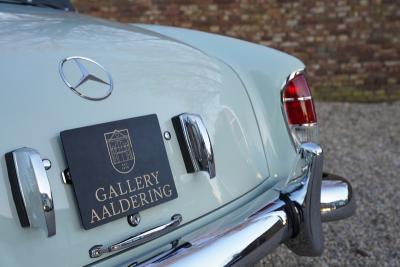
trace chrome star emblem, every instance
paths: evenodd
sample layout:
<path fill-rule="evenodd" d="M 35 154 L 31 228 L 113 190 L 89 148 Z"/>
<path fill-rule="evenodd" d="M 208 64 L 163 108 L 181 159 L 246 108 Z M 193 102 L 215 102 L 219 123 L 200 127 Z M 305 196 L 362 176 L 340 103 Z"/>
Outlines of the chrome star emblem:
<path fill-rule="evenodd" d="M 81 97 L 86 99 L 91 100 L 97 101 L 102 100 L 110 96 L 113 90 L 113 81 L 111 76 L 105 69 L 105 68 L 95 61 L 91 59 L 77 56 L 64 58 L 59 65 L 59 72 L 62 79 L 65 84 L 75 93 Z M 90 83 L 97 83 L 96 87 L 102 86 L 105 94 L 97 95 L 93 95 L 89 93 L 83 93 L 82 90 L 77 90 Z M 66 74 L 65 67 L 67 63 L 71 63 L 75 65 L 80 73 L 80 77 L 78 79 L 74 79 L 70 77 L 68 79 Z M 88 64 L 92 65 L 92 67 L 89 71 Z M 93 70 L 96 74 L 92 73 Z"/>

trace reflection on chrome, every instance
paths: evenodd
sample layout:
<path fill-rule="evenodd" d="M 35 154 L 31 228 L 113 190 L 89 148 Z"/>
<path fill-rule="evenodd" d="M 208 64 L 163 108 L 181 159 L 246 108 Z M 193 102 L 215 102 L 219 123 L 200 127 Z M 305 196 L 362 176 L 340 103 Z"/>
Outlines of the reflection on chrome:
<path fill-rule="evenodd" d="M 42 159 L 38 151 L 30 148 L 23 147 L 6 154 L 6 159 L 11 188 L 21 224 L 24 227 L 40 228 L 46 231 L 48 237 L 55 235 L 56 231 L 55 214 L 51 187 L 45 170 L 51 167 L 50 161 Z"/>
<path fill-rule="evenodd" d="M 171 249 L 160 254 L 144 262 L 133 262 L 131 266 L 249 266 L 259 259 L 275 249 L 279 244 L 284 243 L 297 254 L 304 255 L 315 255 L 322 253 L 323 245 L 323 239 L 321 225 L 323 219 L 321 212 L 321 199 L 330 199 L 333 204 L 342 201 L 345 194 L 341 191 L 336 197 L 331 190 L 336 187 L 344 188 L 342 183 L 346 184 L 347 191 L 351 193 L 351 186 L 342 177 L 339 184 L 333 175 L 322 174 L 322 149 L 317 145 L 309 143 L 302 145 L 301 152 L 308 162 L 308 170 L 297 187 L 292 187 L 285 193 L 286 199 L 282 196 L 271 203 L 263 203 L 263 195 L 242 207 L 238 210 L 227 215 L 201 229 L 180 238 L 180 244 L 174 243 Z M 346 210 L 350 213 L 355 211 L 346 205 L 336 206 L 337 210 Z M 347 203 L 352 203 L 350 193 Z M 331 219 L 339 218 L 334 213 Z M 325 215 L 331 213 L 324 210 Z M 325 196 L 328 191 L 331 196 Z M 294 228 L 297 223 L 298 229 Z"/>
<path fill-rule="evenodd" d="M 172 216 L 171 221 L 167 223 L 154 228 L 134 236 L 128 238 L 124 240 L 108 246 L 100 245 L 93 246 L 89 251 L 89 256 L 92 258 L 96 258 L 102 256 L 103 254 L 120 251 L 130 248 L 133 248 L 150 241 L 156 238 L 166 234 L 176 228 L 182 221 L 182 217 L 179 213 Z"/>
<path fill-rule="evenodd" d="M 350 216 L 354 213 L 355 209 L 355 200 L 353 196 L 352 188 L 349 182 L 343 178 L 332 174 L 324 173 L 323 176 L 321 194 L 321 213 L 322 221 L 326 222 L 338 220 L 346 218 Z"/>
<path fill-rule="evenodd" d="M 209 174 L 210 178 L 214 178 L 216 174 L 214 156 L 212 145 L 206 128 L 200 116 L 196 114 L 184 113 L 178 116 L 177 116 L 172 119 L 179 143 L 186 168 L 189 173 L 204 171 Z"/>

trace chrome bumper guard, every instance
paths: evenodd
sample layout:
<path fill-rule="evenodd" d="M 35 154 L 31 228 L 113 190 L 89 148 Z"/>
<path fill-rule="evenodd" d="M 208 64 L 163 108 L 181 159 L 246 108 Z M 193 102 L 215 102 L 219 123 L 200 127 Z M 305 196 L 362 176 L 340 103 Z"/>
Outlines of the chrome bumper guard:
<path fill-rule="evenodd" d="M 207 230 L 203 233 L 196 232 L 182 238 L 173 244 L 170 250 L 160 254 L 145 262 L 132 264 L 131 266 L 231 266 L 246 266 L 254 263 L 283 243 L 296 254 L 304 256 L 317 256 L 322 254 L 323 246 L 322 222 L 339 220 L 351 216 L 355 210 L 355 204 L 350 183 L 343 178 L 334 175 L 322 173 L 323 159 L 322 149 L 318 145 L 311 143 L 302 144 L 301 151 L 302 155 L 308 162 L 308 169 L 307 174 L 293 185 L 289 184 L 281 194 L 280 198 L 243 218 L 240 223 L 230 224 L 226 221 L 237 222 L 240 215 L 233 213 L 213 223 L 211 227 L 214 231 Z"/>

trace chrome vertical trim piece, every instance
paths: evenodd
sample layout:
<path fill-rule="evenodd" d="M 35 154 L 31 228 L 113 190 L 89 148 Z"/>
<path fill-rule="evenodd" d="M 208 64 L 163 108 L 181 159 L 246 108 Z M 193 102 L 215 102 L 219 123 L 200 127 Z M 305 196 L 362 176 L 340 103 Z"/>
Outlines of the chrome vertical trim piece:
<path fill-rule="evenodd" d="M 306 177 L 299 183 L 299 190 L 296 190 L 290 193 L 290 199 L 295 202 L 299 212 L 300 222 L 300 230 L 298 235 L 296 238 L 288 240 L 286 244 L 292 251 L 299 255 L 306 256 L 317 256 L 322 254 L 324 246 L 322 229 L 321 210 L 321 205 L 320 201 L 321 197 L 321 186 L 323 162 L 323 151 L 321 147 L 314 143 L 305 143 L 300 145 L 300 152 L 305 159 L 308 166 L 308 171 Z"/>
<path fill-rule="evenodd" d="M 47 177 L 46 170 L 50 165 L 42 160 L 41 156 L 36 150 L 29 148 L 21 148 L 6 154 L 6 159 L 10 183 L 14 199 L 22 227 L 27 227 L 40 228 L 46 231 L 48 237 L 55 235 L 56 231 L 54 206 L 51 188 Z"/>
<path fill-rule="evenodd" d="M 200 116 L 196 114 L 191 114 L 185 113 L 173 118 L 172 119 L 175 131 L 177 135 L 182 154 L 188 174 L 201 171 L 205 171 L 210 174 L 210 179 L 216 176 L 214 157 L 211 141 L 206 128 Z"/>

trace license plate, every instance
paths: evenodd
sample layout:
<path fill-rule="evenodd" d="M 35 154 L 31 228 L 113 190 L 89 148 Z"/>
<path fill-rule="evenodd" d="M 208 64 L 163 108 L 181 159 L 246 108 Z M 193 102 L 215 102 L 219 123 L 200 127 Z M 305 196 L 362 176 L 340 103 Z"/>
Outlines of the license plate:
<path fill-rule="evenodd" d="M 166 152 L 157 116 L 155 114 L 145 116 L 116 121 L 64 131 L 60 134 L 73 185 L 79 208 L 83 227 L 89 229 L 126 216 L 155 206 L 174 199 L 178 197 Z"/>

